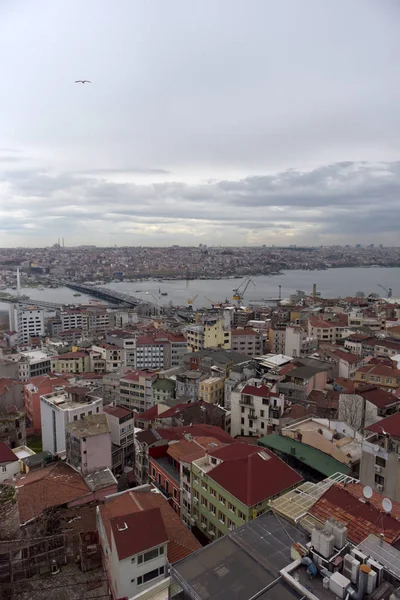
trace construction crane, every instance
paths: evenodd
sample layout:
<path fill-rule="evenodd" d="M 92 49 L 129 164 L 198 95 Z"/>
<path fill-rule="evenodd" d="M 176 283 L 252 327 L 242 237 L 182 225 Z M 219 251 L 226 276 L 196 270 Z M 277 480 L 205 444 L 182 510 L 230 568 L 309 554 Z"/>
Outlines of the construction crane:
<path fill-rule="evenodd" d="M 188 298 L 188 303 L 189 305 L 193 305 L 194 301 L 196 300 L 199 295 L 200 294 L 195 294 L 197 295 L 192 298 Z"/>
<path fill-rule="evenodd" d="M 392 296 L 392 288 L 386 288 L 383 286 L 379 284 L 378 283 L 378 287 L 385 291 L 387 298 L 391 298 Z"/>
<path fill-rule="evenodd" d="M 255 287 L 256 287 L 255 283 L 248 277 L 246 277 L 240 285 L 232 291 L 234 292 L 233 299 L 234 300 L 238 302 L 238 304 L 242 304 L 243 302 L 244 296 L 250 284 L 251 284 Z"/>
<path fill-rule="evenodd" d="M 203 297 L 210 303 L 212 308 L 220 307 L 224 304 L 222 302 L 218 302 L 214 301 L 209 298 L 205 296 Z"/>

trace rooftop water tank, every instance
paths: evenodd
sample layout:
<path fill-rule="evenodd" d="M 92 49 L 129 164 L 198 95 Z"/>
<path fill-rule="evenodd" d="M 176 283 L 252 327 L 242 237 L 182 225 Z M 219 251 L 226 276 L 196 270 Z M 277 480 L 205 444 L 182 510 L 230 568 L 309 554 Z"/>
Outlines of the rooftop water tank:
<path fill-rule="evenodd" d="M 327 532 L 323 531 L 320 537 L 320 542 L 319 553 L 325 558 L 330 558 L 334 552 L 334 547 L 335 539 L 333 535 Z"/>

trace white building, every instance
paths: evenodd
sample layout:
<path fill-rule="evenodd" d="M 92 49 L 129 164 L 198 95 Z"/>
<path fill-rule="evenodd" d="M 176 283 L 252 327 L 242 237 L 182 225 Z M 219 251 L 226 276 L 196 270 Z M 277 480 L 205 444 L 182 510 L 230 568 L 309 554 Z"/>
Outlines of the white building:
<path fill-rule="evenodd" d="M 7 446 L 4 442 L 0 441 L 0 483 L 6 480 L 14 477 L 20 470 L 20 464 L 18 456 Z"/>
<path fill-rule="evenodd" d="M 66 441 L 65 428 L 68 423 L 85 417 L 103 412 L 103 403 L 102 398 L 95 395 L 95 390 L 90 390 L 86 387 L 68 387 L 40 397 L 41 411 L 42 445 L 44 451 L 49 451 L 55 455 L 64 454 L 66 449 Z"/>
<path fill-rule="evenodd" d="M 298 357 L 304 357 L 314 352 L 318 347 L 318 338 L 309 336 L 307 331 L 298 326 L 290 326 L 286 328 L 285 335 L 285 355 L 295 358 Z"/>
<path fill-rule="evenodd" d="M 238 389 L 231 391 L 231 434 L 233 438 L 238 435 L 243 436 L 262 436 L 268 434 L 268 428 L 275 428 L 279 426 L 284 410 L 284 395 L 272 392 L 261 380 L 253 379 L 243 383 L 239 384 Z"/>
<path fill-rule="evenodd" d="M 134 425 L 133 412 L 125 407 L 109 405 L 103 408 L 110 428 L 112 445 L 113 444 L 123 449 L 123 459 L 124 465 L 133 465 L 134 453 Z"/>
<path fill-rule="evenodd" d="M 60 312 L 60 316 L 62 327 L 62 331 L 67 331 L 73 329 L 77 329 L 88 330 L 88 317 L 87 312 L 79 309 L 67 309 Z"/>
<path fill-rule="evenodd" d="M 10 330 L 18 332 L 18 342 L 21 344 L 28 344 L 31 337 L 40 337 L 45 335 L 44 318 L 44 310 L 34 305 L 10 304 L 9 313 Z"/>

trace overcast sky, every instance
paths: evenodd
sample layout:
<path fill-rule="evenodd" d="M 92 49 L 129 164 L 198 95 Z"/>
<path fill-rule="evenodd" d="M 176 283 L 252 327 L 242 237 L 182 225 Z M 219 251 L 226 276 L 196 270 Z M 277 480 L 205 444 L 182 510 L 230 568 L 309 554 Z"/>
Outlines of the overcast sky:
<path fill-rule="evenodd" d="M 399 245 L 400 213 L 400 3 L 395 0 L 0 0 L 0 246 L 45 246 L 64 236 L 66 245 L 85 243 L 101 245 L 227 244 L 317 244 L 370 242 Z M 74 79 L 89 78 L 93 84 L 74 85 Z"/>

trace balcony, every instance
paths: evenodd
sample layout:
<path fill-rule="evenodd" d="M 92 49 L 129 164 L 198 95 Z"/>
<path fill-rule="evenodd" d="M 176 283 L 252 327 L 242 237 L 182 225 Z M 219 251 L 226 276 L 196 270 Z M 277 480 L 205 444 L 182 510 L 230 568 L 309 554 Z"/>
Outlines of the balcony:
<path fill-rule="evenodd" d="M 258 415 L 255 412 L 251 411 L 250 411 L 248 415 L 248 417 L 250 420 L 254 420 L 258 419 Z"/>
<path fill-rule="evenodd" d="M 242 394 L 240 398 L 239 404 L 245 406 L 254 406 L 252 396 L 244 394 Z"/>

